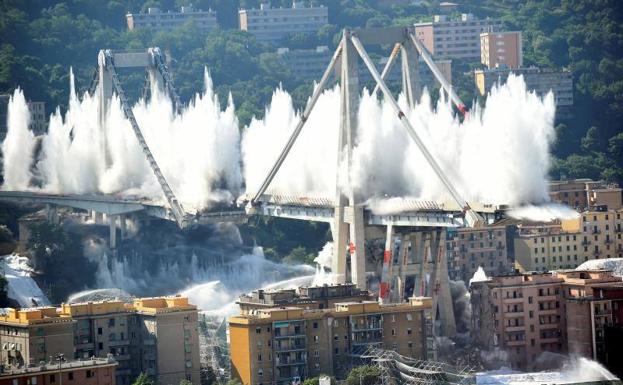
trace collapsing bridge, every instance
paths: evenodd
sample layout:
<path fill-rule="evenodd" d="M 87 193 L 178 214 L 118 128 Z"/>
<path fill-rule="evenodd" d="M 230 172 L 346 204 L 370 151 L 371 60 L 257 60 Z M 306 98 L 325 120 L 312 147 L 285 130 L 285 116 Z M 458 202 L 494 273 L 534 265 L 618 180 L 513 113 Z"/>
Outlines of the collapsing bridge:
<path fill-rule="evenodd" d="M 334 243 L 332 271 L 336 283 L 353 282 L 360 288 L 367 288 L 370 283 L 366 273 L 372 270 L 366 267 L 365 239 L 385 238 L 385 248 L 379 294 L 382 301 L 401 301 L 408 295 L 426 295 L 434 298 L 434 314 L 444 335 L 454 335 L 455 329 L 444 248 L 444 229 L 448 227 L 477 226 L 494 221 L 498 212 L 495 207 L 468 202 L 462 197 L 402 110 L 384 80 L 397 56 L 401 56 L 402 90 L 410 107 L 414 106 L 421 93 L 417 68 L 420 55 L 462 115 L 466 114 L 465 107 L 411 28 L 398 27 L 372 30 L 344 30 L 342 39 L 290 137 L 257 192 L 240 197 L 239 203 L 246 211 L 232 207 L 229 212 L 189 214 L 171 189 L 134 116 L 117 73 L 117 68 L 146 67 L 150 78 L 166 88 L 177 110 L 181 105 L 166 64 L 166 58 L 157 47 L 138 53 L 116 53 L 110 50 L 101 50 L 98 56 L 98 67 L 91 91 L 100 93 L 99 113 L 100 127 L 104 127 L 113 92 L 118 95 L 123 111 L 154 174 L 167 202 L 166 206 L 128 199 L 72 196 L 58 197 L 26 192 L 1 192 L 0 199 L 17 202 L 44 203 L 49 207 L 66 206 L 107 213 L 111 226 L 111 238 L 124 214 L 138 212 L 175 221 L 182 228 L 207 222 L 238 220 L 244 215 L 261 215 L 326 222 L 331 225 Z M 375 92 L 380 91 L 431 168 L 449 193 L 450 202 L 404 201 L 404 205 L 391 212 L 379 213 L 366 205 L 357 190 L 341 187 L 336 178 L 336 196 L 328 199 L 314 199 L 302 197 L 285 197 L 267 193 L 271 183 L 294 145 L 317 101 L 333 74 L 337 73 L 341 88 L 341 106 L 338 159 L 346 159 L 346 173 L 351 172 L 353 151 L 357 138 L 357 117 L 360 89 L 358 67 L 362 62 L 376 82 Z M 383 73 L 378 72 L 367 53 L 364 44 L 385 45 L 394 47 Z M 104 155 L 107 145 L 104 139 Z"/>

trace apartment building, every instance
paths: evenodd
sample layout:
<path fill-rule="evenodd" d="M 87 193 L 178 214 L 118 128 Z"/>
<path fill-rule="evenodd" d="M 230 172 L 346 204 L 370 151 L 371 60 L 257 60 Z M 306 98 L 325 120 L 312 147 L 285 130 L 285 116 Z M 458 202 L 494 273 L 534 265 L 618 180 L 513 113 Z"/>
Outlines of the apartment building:
<path fill-rule="evenodd" d="M 190 21 L 193 21 L 198 29 L 202 31 L 207 32 L 217 27 L 216 12 L 211 10 L 205 11 L 201 10 L 197 10 L 189 6 L 182 6 L 179 12 L 172 11 L 164 12 L 156 7 L 149 7 L 147 13 L 130 13 L 126 14 L 127 25 L 129 30 L 149 28 L 155 31 L 164 30 L 169 30 L 180 27 Z"/>
<path fill-rule="evenodd" d="M 498 348 L 507 352 L 509 364 L 515 369 L 525 370 L 533 368 L 537 357 L 545 351 L 561 353 L 566 351 L 566 325 L 564 299 L 562 287 L 563 278 L 557 277 L 549 273 L 533 273 L 492 277 L 489 281 L 472 283 L 471 287 L 472 319 L 472 329 L 473 337 L 482 348 L 489 350 Z"/>
<path fill-rule="evenodd" d="M 512 261 L 510 261 L 507 249 L 506 230 L 506 225 L 495 225 L 479 228 L 467 228 L 449 229 L 446 233 L 446 253 L 448 264 L 448 270 L 450 278 L 454 280 L 462 280 L 466 282 L 471 278 L 479 267 L 482 267 L 488 276 L 501 274 L 512 271 Z"/>
<path fill-rule="evenodd" d="M 135 316 L 134 308 L 120 301 L 108 301 L 104 302 L 69 304 L 63 304 L 60 308 L 60 314 L 74 320 L 73 341 L 75 352 L 67 357 L 74 357 L 78 359 L 86 359 L 92 357 L 105 357 L 109 354 L 113 355 L 118 363 L 116 370 L 116 383 L 121 385 L 131 384 L 136 376 L 137 367 L 133 367 L 130 352 L 132 345 L 130 338 L 130 328 Z"/>
<path fill-rule="evenodd" d="M 184 379 L 196 384 L 200 384 L 200 367 L 198 327 L 198 312 L 196 306 L 188 304 L 188 298 L 182 297 L 159 297 L 155 298 L 144 298 L 135 300 L 133 306 L 136 312 L 138 330 L 132 336 L 139 339 L 139 357 L 135 357 L 141 364 L 141 370 L 154 377 L 158 384 L 178 384 Z"/>
<path fill-rule="evenodd" d="M 467 60 L 479 60 L 481 57 L 480 34 L 486 32 L 496 32 L 502 29 L 502 23 L 500 20 L 482 19 L 477 19 L 471 14 L 462 14 L 460 20 L 451 20 L 445 15 L 435 15 L 432 22 L 415 23 L 415 31 L 417 38 L 421 41 L 431 54 L 438 58 L 462 59 Z"/>
<path fill-rule="evenodd" d="M 573 77 L 571 72 L 567 70 L 542 69 L 534 67 L 527 68 L 518 68 L 514 69 L 504 68 L 478 69 L 474 71 L 474 78 L 477 91 L 481 96 L 485 96 L 497 82 L 504 83 L 510 74 L 522 75 L 528 90 L 536 92 L 536 94 L 543 97 L 552 91 L 557 109 L 556 112 L 558 118 L 570 118 L 573 105 Z"/>
<path fill-rule="evenodd" d="M 381 305 L 375 301 L 341 302 L 328 309 L 306 309 L 295 307 L 285 307 L 261 309 L 229 318 L 229 336 L 232 376 L 246 385 L 269 384 L 289 384 L 322 374 L 344 378 L 350 368 L 365 361 L 363 355 L 369 347 L 375 346 L 393 349 L 405 356 L 425 359 L 432 349 L 432 326 L 431 317 L 432 299 L 427 297 L 410 298 L 408 303 Z"/>
<path fill-rule="evenodd" d="M 44 134 L 47 130 L 47 119 L 45 111 L 45 102 L 29 101 L 28 104 L 28 108 L 30 113 L 30 117 L 29 128 L 35 135 L 39 135 Z"/>
<path fill-rule="evenodd" d="M 44 362 L 34 366 L 27 366 L 19 368 L 12 367 L 0 370 L 0 385 L 19 385 L 56 384 L 56 383 L 68 385 L 116 385 L 115 378 L 115 369 L 118 363 L 111 357 L 104 359 L 94 358 L 86 360 L 74 360 L 63 362 Z"/>
<path fill-rule="evenodd" d="M 489 68 L 519 68 L 523 65 L 522 42 L 522 35 L 520 31 L 510 31 L 506 32 L 485 32 L 480 34 L 481 62 Z"/>
<path fill-rule="evenodd" d="M 0 316 L 0 363 L 6 366 L 19 367 L 30 365 L 35 365 L 48 360 L 50 356 L 55 356 L 62 354 L 66 357 L 74 357 L 73 330 L 75 321 L 69 317 L 58 313 L 54 307 L 42 307 L 30 309 L 8 309 L 6 314 Z"/>
<path fill-rule="evenodd" d="M 284 38 L 291 34 L 298 33 L 316 33 L 321 26 L 328 24 L 328 11 L 327 7 L 321 6 L 306 7 L 298 2 L 293 0 L 291 8 L 276 8 L 272 7 L 267 3 L 261 3 L 260 9 L 239 9 L 239 23 L 240 29 L 248 32 L 254 35 L 258 41 L 268 43 L 277 43 Z"/>
<path fill-rule="evenodd" d="M 346 302 L 371 301 L 376 299 L 375 295 L 371 292 L 357 288 L 355 284 L 349 283 L 343 284 L 302 287 L 295 289 L 256 290 L 248 294 L 242 294 L 237 302 L 243 315 L 251 313 L 255 310 L 279 307 L 295 307 L 307 309 L 326 309 L 333 308 L 336 303 Z"/>
<path fill-rule="evenodd" d="M 622 207 L 615 210 L 585 211 L 577 221 L 578 225 L 582 225 L 582 251 L 585 260 L 596 259 L 623 257 L 623 240 L 621 236 L 623 224 L 622 216 L 623 212 Z"/>
<path fill-rule="evenodd" d="M 319 80 L 326 69 L 331 59 L 333 52 L 326 46 L 319 46 L 314 49 L 298 49 L 278 48 L 277 53 L 278 57 L 287 68 L 289 68 L 293 75 L 298 78 L 308 80 Z"/>
<path fill-rule="evenodd" d="M 115 384 L 130 385 L 141 372 L 153 377 L 158 385 L 178 384 L 183 379 L 198 384 L 200 370 L 198 332 L 198 312 L 196 306 L 189 304 L 187 297 L 175 297 L 137 298 L 132 304 L 115 301 L 64 304 L 59 307 L 19 310 L 10 309 L 6 316 L 0 317 L 0 342 L 3 348 L 1 355 L 2 363 L 13 366 L 46 361 L 49 357 L 61 353 L 66 357 L 85 360 L 94 357 L 107 358 L 110 354 L 119 363 L 115 372 Z"/>

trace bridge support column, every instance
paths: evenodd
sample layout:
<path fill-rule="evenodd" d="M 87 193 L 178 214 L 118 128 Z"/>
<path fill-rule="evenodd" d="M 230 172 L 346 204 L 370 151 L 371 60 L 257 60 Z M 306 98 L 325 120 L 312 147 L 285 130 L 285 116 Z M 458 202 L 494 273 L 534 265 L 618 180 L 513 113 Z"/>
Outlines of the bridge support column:
<path fill-rule="evenodd" d="M 336 199 L 335 218 L 333 227 L 334 247 L 334 273 L 338 274 L 335 280 L 336 284 L 342 282 L 340 274 L 346 271 L 346 259 L 344 247 L 347 243 L 351 259 L 351 280 L 359 289 L 366 289 L 366 270 L 365 239 L 363 217 L 363 208 L 357 204 L 356 195 L 351 186 L 347 186 L 347 191 L 342 191 L 340 179 L 345 178 L 349 179 L 352 160 L 352 152 L 356 137 L 356 129 L 359 100 L 359 83 L 357 62 L 358 56 L 351 40 L 349 31 L 345 29 L 342 41 L 342 49 L 340 61 L 341 99 L 340 113 L 341 117 L 338 141 L 338 164 L 346 160 L 345 175 L 338 174 L 336 182 Z"/>
<path fill-rule="evenodd" d="M 434 251 L 433 258 L 434 264 L 431 282 L 432 286 L 431 294 L 433 299 L 433 317 L 435 317 L 435 321 L 439 326 L 439 335 L 443 336 L 452 337 L 456 335 L 456 321 L 454 315 L 453 304 L 448 275 L 447 258 L 445 250 L 445 231 L 441 229 L 436 229 L 432 235 L 433 240 L 432 245 Z"/>
<path fill-rule="evenodd" d="M 112 250 L 116 249 L 117 245 L 117 237 L 116 230 L 117 215 L 110 215 L 108 219 L 109 223 L 109 245 L 111 250 Z"/>
<path fill-rule="evenodd" d="M 419 56 L 414 46 L 411 42 L 407 41 L 401 48 L 402 80 L 402 90 L 406 97 L 409 105 L 412 108 L 420 98 L 421 94 L 421 87 L 418 74 Z"/>
<path fill-rule="evenodd" d="M 95 224 L 103 224 L 104 221 L 103 217 L 103 213 L 102 213 L 95 211 L 91 211 L 91 218 Z"/>
<path fill-rule="evenodd" d="M 46 204 L 46 217 L 48 222 L 55 225 L 59 223 L 59 219 L 57 209 L 58 208 L 54 205 L 50 204 Z"/>
<path fill-rule="evenodd" d="M 382 303 L 387 303 L 391 302 L 391 289 L 393 277 L 392 274 L 393 254 L 394 244 L 394 235 L 393 226 L 390 222 L 387 227 L 385 246 L 383 257 L 383 263 L 381 275 L 381 280 L 379 293 L 379 297 Z"/>
<path fill-rule="evenodd" d="M 119 219 L 120 235 L 121 239 L 124 240 L 128 238 L 127 231 L 126 215 L 119 215 Z"/>
<path fill-rule="evenodd" d="M 105 162 L 105 166 L 108 167 L 109 163 L 106 129 L 106 123 L 108 110 L 113 93 L 113 82 L 111 73 L 107 70 L 106 57 L 104 50 L 101 50 L 98 55 L 98 91 L 99 97 L 98 120 L 100 132 L 102 136 L 102 153 Z"/>

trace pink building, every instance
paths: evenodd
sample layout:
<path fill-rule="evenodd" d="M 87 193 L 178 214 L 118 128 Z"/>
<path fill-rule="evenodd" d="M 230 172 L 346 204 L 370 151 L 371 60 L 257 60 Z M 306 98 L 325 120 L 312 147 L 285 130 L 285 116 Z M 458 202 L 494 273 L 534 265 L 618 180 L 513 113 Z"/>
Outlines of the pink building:
<path fill-rule="evenodd" d="M 508 32 L 485 32 L 480 34 L 481 63 L 490 68 L 506 67 L 515 69 L 519 68 L 523 65 L 522 46 L 522 35 L 520 31 L 512 31 Z"/>

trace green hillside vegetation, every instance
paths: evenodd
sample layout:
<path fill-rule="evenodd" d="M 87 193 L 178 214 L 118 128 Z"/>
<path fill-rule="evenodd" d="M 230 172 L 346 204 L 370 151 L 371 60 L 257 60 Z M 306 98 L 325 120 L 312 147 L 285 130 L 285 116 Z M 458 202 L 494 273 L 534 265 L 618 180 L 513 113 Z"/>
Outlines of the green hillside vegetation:
<path fill-rule="evenodd" d="M 1 0 L 0 5 L 0 92 L 9 92 L 19 85 L 24 89 L 28 99 L 46 101 L 49 108 L 67 105 L 69 67 L 73 65 L 79 88 L 85 90 L 91 79 L 98 50 L 104 47 L 121 50 L 158 46 L 170 52 L 175 60 L 173 67 L 176 84 L 184 101 L 203 89 L 203 69 L 208 66 L 220 98 L 224 102 L 229 92 L 233 95 L 241 123 L 246 125 L 253 116 L 262 116 L 275 87 L 281 85 L 291 92 L 298 107 L 304 106 L 312 85 L 298 80 L 278 61 L 273 48 L 259 43 L 249 34 L 237 30 L 237 7 L 259 6 L 259 1 L 241 0 L 110 0 L 91 2 L 71 0 L 57 2 L 48 0 Z M 477 0 L 461 2 L 458 12 L 473 12 L 476 16 L 502 18 L 508 30 L 523 30 L 525 65 L 571 69 L 575 83 L 574 119 L 558 122 L 551 176 L 555 178 L 591 177 L 623 182 L 623 176 L 623 57 L 623 3 L 616 0 L 548 0 L 544 1 Z M 315 4 L 329 5 L 329 24 L 313 35 L 296 34 L 284 39 L 283 45 L 293 48 L 310 48 L 320 44 L 334 46 L 342 27 L 378 27 L 392 25 L 409 25 L 417 21 L 428 20 L 439 11 L 438 1 L 425 1 L 420 5 L 380 7 L 376 0 L 316 0 Z M 222 28 L 206 35 L 200 32 L 192 22 L 171 32 L 127 31 L 124 14 L 156 6 L 166 11 L 190 3 L 197 8 L 216 10 Z M 455 84 L 469 101 L 473 96 L 473 80 L 463 72 L 474 65 L 456 61 L 455 66 Z M 130 97 L 137 99 L 145 75 L 141 71 L 122 73 Z M 273 6 L 290 6 L 291 0 L 273 1 Z"/>

